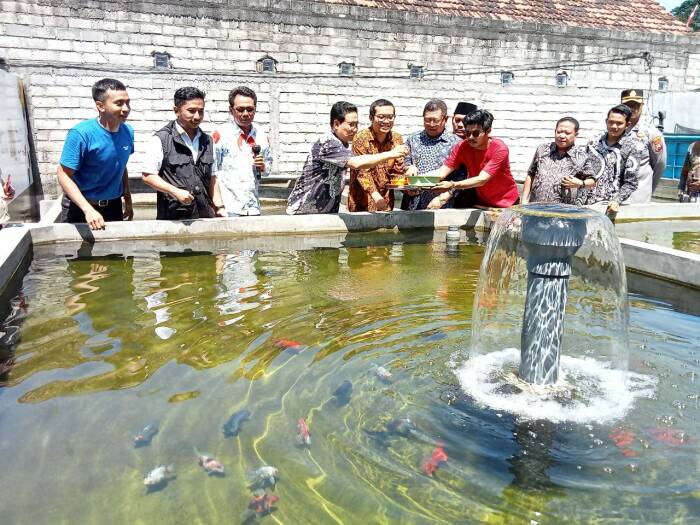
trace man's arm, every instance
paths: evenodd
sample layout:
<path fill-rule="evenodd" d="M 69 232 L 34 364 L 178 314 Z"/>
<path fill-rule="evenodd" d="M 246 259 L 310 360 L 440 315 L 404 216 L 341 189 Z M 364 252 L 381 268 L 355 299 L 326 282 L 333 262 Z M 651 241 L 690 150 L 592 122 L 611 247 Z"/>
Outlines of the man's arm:
<path fill-rule="evenodd" d="M 685 192 L 689 191 L 687 185 L 687 179 L 690 169 L 690 165 L 691 149 L 689 149 L 686 155 L 679 181 L 678 188 L 681 191 L 685 191 Z M 690 147 L 692 147 L 692 143 Z"/>
<path fill-rule="evenodd" d="M 272 169 L 273 158 L 271 148 L 269 141 L 269 137 L 266 133 L 264 136 L 263 143 L 261 146 L 261 151 L 259 155 L 254 158 L 254 166 L 258 168 L 261 173 L 265 173 L 269 175 Z"/>
<path fill-rule="evenodd" d="M 530 195 L 533 176 L 529 172 L 526 176 L 524 183 L 522 197 L 522 204 L 528 204 Z"/>
<path fill-rule="evenodd" d="M 59 163 L 57 171 L 57 180 L 63 191 L 70 200 L 84 212 L 87 223 L 91 230 L 104 229 L 105 225 L 104 219 L 100 213 L 95 210 L 85 198 L 73 179 L 74 170 L 63 166 Z"/>
<path fill-rule="evenodd" d="M 621 203 L 627 200 L 632 193 L 638 188 L 638 172 L 640 163 L 634 151 L 634 148 L 629 148 L 628 153 L 626 157 L 620 184 L 619 190 L 612 195 L 608 204 L 607 211 L 612 212 L 617 212 Z"/>
<path fill-rule="evenodd" d="M 655 133 L 650 138 L 649 144 L 648 144 L 650 164 L 653 170 L 652 181 L 652 192 L 655 190 L 664 173 L 667 162 L 667 151 L 663 135 L 654 127 Z"/>
<path fill-rule="evenodd" d="M 363 154 L 350 157 L 347 162 L 347 167 L 354 169 L 361 169 L 373 167 L 385 161 L 402 157 L 408 155 L 408 147 L 405 145 L 398 145 L 389 151 L 375 154 Z"/>
<path fill-rule="evenodd" d="M 123 175 L 124 203 L 124 207 L 123 218 L 128 221 L 132 221 L 134 216 L 132 199 L 130 191 L 129 181 L 128 176 L 128 169 L 125 167 Z"/>
<path fill-rule="evenodd" d="M 522 196 L 522 204 L 528 204 L 531 190 L 532 182 L 538 171 L 539 146 L 534 155 L 528 170 L 524 183 L 523 191 Z"/>
<path fill-rule="evenodd" d="M 166 181 L 156 173 L 151 173 L 143 172 L 142 176 L 144 183 L 156 190 L 170 195 L 183 204 L 190 204 L 194 197 L 189 191 L 178 188 Z"/>
<path fill-rule="evenodd" d="M 225 217 L 226 215 L 218 181 L 216 176 L 212 175 L 210 182 L 209 190 L 209 194 L 211 197 L 215 212 L 215 216 L 221 217 Z"/>

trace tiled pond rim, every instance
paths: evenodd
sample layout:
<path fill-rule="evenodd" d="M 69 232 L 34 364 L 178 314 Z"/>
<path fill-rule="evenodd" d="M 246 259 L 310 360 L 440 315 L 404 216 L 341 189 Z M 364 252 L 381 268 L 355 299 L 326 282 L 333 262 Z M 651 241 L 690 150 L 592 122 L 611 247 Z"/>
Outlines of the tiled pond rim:
<path fill-rule="evenodd" d="M 176 249 L 181 245 L 190 249 L 201 243 L 202 249 L 219 239 L 227 239 L 226 245 L 239 243 L 245 247 L 301 249 L 319 247 L 342 247 L 346 234 L 356 232 L 397 231 L 406 236 L 421 235 L 428 240 L 444 238 L 444 231 L 450 225 L 460 225 L 463 230 L 487 231 L 494 217 L 490 211 L 450 209 L 434 211 L 370 213 L 295 216 L 275 215 L 226 219 L 206 219 L 182 222 L 168 221 L 138 221 L 108 224 L 104 231 L 91 232 L 85 225 L 45 223 L 0 229 L 0 291 L 4 292 L 21 278 L 34 251 L 49 254 L 75 253 L 77 245 L 91 245 L 89 253 L 94 255 L 114 253 L 114 243 L 119 242 L 122 251 L 127 241 L 154 240 Z M 633 272 L 700 289 L 700 255 L 633 240 L 621 238 L 626 267 Z M 700 204 L 652 203 L 652 204 L 624 206 L 617 217 L 617 222 L 700 219 Z"/>

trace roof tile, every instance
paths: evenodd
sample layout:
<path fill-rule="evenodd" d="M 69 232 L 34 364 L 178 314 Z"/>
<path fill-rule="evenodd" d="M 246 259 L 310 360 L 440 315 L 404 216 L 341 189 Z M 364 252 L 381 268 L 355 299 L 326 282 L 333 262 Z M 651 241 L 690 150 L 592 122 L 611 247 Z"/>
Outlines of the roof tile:
<path fill-rule="evenodd" d="M 629 31 L 663 33 L 686 33 L 691 32 L 685 25 L 654 0 L 582 0 L 565 2 L 548 0 L 493 0 L 488 2 L 473 0 L 403 0 L 399 1 L 379 0 L 320 0 L 325 3 L 439 14 L 472 18 L 562 25 L 565 26 L 599 28 Z"/>

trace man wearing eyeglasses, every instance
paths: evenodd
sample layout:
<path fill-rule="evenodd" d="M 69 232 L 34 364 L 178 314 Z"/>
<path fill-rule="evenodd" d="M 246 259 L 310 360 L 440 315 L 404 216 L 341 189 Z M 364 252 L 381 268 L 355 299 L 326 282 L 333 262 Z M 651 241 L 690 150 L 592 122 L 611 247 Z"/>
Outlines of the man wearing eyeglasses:
<path fill-rule="evenodd" d="M 407 173 L 419 174 L 429 172 L 439 168 L 448 157 L 452 149 L 460 142 L 460 138 L 455 134 L 446 131 L 447 118 L 447 107 L 444 101 L 437 99 L 433 99 L 426 104 L 423 111 L 424 130 L 407 136 L 406 143 L 410 152 L 405 162 L 409 165 Z M 404 192 L 401 203 L 401 210 L 425 210 L 432 200 L 439 196 L 433 192 L 425 191 L 415 194 Z M 448 206 L 448 199 L 444 199 L 440 207 Z M 464 178 L 464 172 L 461 172 L 462 178 Z M 450 179 L 455 180 L 453 174 Z"/>
<path fill-rule="evenodd" d="M 508 146 L 501 140 L 490 135 L 494 116 L 486 110 L 478 110 L 468 114 L 464 121 L 466 138 L 455 147 L 441 168 L 430 174 L 440 176 L 442 180 L 435 188 L 439 191 L 452 193 L 456 190 L 468 190 L 470 204 L 481 207 L 507 208 L 519 202 L 518 190 L 510 170 Z M 468 179 L 460 181 L 446 180 L 449 174 L 461 166 L 467 169 Z M 430 202 L 429 209 L 440 208 L 439 203 Z"/>
<path fill-rule="evenodd" d="M 349 212 L 366 211 L 374 212 L 392 210 L 394 205 L 394 191 L 388 188 L 391 179 L 404 174 L 405 170 L 402 157 L 385 161 L 370 167 L 351 169 L 348 203 Z M 369 128 L 359 131 L 354 139 L 352 148 L 353 156 L 364 155 L 375 155 L 379 153 L 387 152 L 404 143 L 402 136 L 392 130 L 395 118 L 395 108 L 390 101 L 383 99 L 378 99 L 371 104 L 369 114 L 371 124 Z"/>
<path fill-rule="evenodd" d="M 260 215 L 260 204 L 258 194 L 259 180 L 263 174 L 269 173 L 272 165 L 272 154 L 267 133 L 254 123 L 257 101 L 257 96 L 253 90 L 244 86 L 238 86 L 229 93 L 229 109 L 231 119 L 212 133 L 214 144 L 214 155 L 213 174 L 217 179 L 223 203 L 221 207 L 215 207 L 215 211 L 220 214 L 223 207 L 228 217 Z"/>

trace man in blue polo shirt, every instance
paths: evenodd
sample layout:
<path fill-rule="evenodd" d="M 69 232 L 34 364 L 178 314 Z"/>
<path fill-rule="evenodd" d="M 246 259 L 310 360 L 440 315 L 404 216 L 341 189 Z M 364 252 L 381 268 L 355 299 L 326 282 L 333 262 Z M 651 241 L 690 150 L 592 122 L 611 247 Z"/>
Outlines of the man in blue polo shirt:
<path fill-rule="evenodd" d="M 83 121 L 70 129 L 65 140 L 57 173 L 58 181 L 64 192 L 62 221 L 72 223 L 87 223 L 92 230 L 104 229 L 105 221 L 133 220 L 133 211 L 126 167 L 129 157 L 134 151 L 134 133 L 132 127 L 125 123 L 130 111 L 130 100 L 124 84 L 116 79 L 103 79 L 93 84 L 92 93 L 98 112 L 98 118 Z M 124 210 L 122 210 L 122 195 L 124 199 Z"/>

